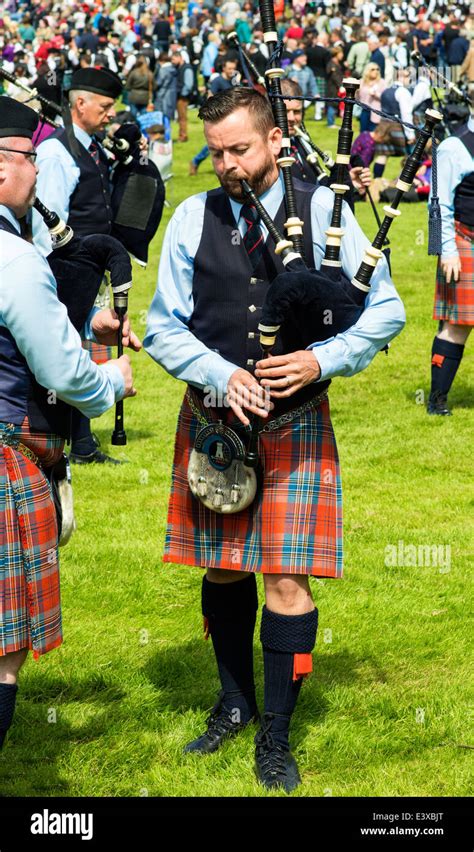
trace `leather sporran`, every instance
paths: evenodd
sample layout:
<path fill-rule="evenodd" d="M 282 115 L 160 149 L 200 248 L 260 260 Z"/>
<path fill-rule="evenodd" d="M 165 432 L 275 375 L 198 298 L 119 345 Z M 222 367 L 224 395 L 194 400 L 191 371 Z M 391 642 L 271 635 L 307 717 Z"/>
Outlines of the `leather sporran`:
<path fill-rule="evenodd" d="M 257 478 L 256 471 L 244 463 L 246 452 L 245 444 L 235 431 L 219 421 L 205 425 L 197 434 L 194 447 L 191 453 L 188 466 L 188 480 L 191 491 L 207 508 L 218 513 L 235 513 L 243 510 L 254 500 L 257 489 Z"/>

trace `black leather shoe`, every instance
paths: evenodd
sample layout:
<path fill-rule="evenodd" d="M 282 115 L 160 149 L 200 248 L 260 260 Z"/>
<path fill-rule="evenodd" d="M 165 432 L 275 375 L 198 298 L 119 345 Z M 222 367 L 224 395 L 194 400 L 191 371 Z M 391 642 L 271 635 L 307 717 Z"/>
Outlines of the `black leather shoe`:
<path fill-rule="evenodd" d="M 122 461 L 111 457 L 105 454 L 98 449 L 87 455 L 78 454 L 71 452 L 69 458 L 71 463 L 76 464 L 91 464 L 93 463 L 102 464 L 106 463 L 115 465 L 119 465 L 125 463 Z"/>
<path fill-rule="evenodd" d="M 206 723 L 207 727 L 206 731 L 196 739 L 188 743 L 184 748 L 184 753 L 197 753 L 206 754 L 214 752 L 221 746 L 224 741 L 233 737 L 250 724 L 258 720 L 259 715 L 257 710 L 247 722 L 235 722 L 230 711 L 223 705 L 224 693 L 221 692 L 218 699 L 209 716 Z"/>
<path fill-rule="evenodd" d="M 430 415 L 451 416 L 452 414 L 447 405 L 447 395 L 439 392 L 441 391 L 435 391 L 430 394 L 426 412 Z"/>
<path fill-rule="evenodd" d="M 281 742 L 275 740 L 271 731 L 274 714 L 266 713 L 263 718 L 261 728 L 255 738 L 256 750 L 255 757 L 257 779 L 268 789 L 282 788 L 289 794 L 301 784 L 301 780 L 296 762 L 289 748 L 284 746 Z"/>

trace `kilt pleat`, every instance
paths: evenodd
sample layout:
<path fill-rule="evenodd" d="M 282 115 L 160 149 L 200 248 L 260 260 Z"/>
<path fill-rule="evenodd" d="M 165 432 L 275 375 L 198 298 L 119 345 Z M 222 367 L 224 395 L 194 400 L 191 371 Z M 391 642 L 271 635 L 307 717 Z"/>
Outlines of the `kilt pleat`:
<path fill-rule="evenodd" d="M 178 419 L 164 556 L 164 562 L 260 573 L 311 574 L 315 576 L 338 578 L 342 576 L 342 491 L 337 448 L 330 418 L 328 401 L 303 413 L 300 417 L 272 432 L 262 433 L 260 437 L 260 454 L 263 461 L 263 480 L 254 502 L 246 509 L 238 513 L 222 515 L 211 511 L 192 495 L 187 481 L 187 466 L 199 423 L 184 399 Z M 233 413 L 227 410 L 226 422 L 232 427 L 236 422 Z"/>
<path fill-rule="evenodd" d="M 474 325 L 474 230 L 456 221 L 455 226 L 455 240 L 461 263 L 461 270 L 458 282 L 452 281 L 448 284 L 438 261 L 433 319 L 447 321 L 454 324 L 463 325 Z"/>
<path fill-rule="evenodd" d="M 60 645 L 62 638 L 56 515 L 49 484 L 39 467 L 13 446 L 0 444 L 0 656 L 26 648 L 32 650 L 35 658 Z M 53 459 L 61 445 L 60 439 L 54 438 L 49 446 L 43 441 L 44 455 Z M 33 443 L 37 452 L 41 443 L 36 435 Z M 21 433 L 17 427 L 15 438 Z M 27 441 L 23 432 L 21 439 Z"/>

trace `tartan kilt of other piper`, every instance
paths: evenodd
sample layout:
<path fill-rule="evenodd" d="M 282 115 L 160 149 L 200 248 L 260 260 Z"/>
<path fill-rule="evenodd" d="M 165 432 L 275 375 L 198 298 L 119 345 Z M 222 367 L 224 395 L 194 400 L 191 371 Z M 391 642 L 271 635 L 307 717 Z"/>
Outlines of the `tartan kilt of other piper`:
<path fill-rule="evenodd" d="M 453 324 L 462 325 L 474 325 L 474 230 L 455 221 L 455 234 L 456 244 L 461 263 L 461 271 L 458 283 L 453 281 L 448 284 L 438 261 L 433 319 L 440 320 L 445 320 Z"/>
<path fill-rule="evenodd" d="M 164 557 L 165 562 L 221 569 L 262 573 L 308 574 L 320 577 L 340 578 L 342 574 L 342 491 L 337 449 L 327 400 L 273 431 L 260 434 L 260 456 L 263 468 L 262 484 L 253 503 L 245 510 L 232 514 L 218 514 L 208 509 L 191 493 L 187 478 L 188 460 L 200 425 L 185 399 L 182 404 L 177 427 Z M 219 416 L 233 429 L 239 422 L 230 409 L 219 409 Z M 217 419 L 216 409 L 205 408 L 200 400 L 197 404 L 207 419 Z"/>
<path fill-rule="evenodd" d="M 53 464 L 62 455 L 63 440 L 55 435 L 30 434 L 25 422 L 23 427 L 0 423 L 0 656 L 26 648 L 32 650 L 34 659 L 60 645 L 62 640 L 58 552 L 58 537 L 56 513 L 48 481 L 39 467 L 15 447 L 20 441 L 47 465 Z"/>

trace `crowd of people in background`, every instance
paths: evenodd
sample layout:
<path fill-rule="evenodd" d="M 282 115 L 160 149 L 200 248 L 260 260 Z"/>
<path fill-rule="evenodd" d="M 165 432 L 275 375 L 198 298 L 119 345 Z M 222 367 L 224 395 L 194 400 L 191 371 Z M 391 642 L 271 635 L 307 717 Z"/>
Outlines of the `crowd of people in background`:
<path fill-rule="evenodd" d="M 178 142 L 188 141 L 188 108 L 199 105 L 206 97 L 231 86 L 247 82 L 247 69 L 237 48 L 240 41 L 260 74 L 264 72 L 268 58 L 256 3 L 251 0 L 190 0 L 186 2 L 115 2 L 109 0 L 6 0 L 0 23 L 1 66 L 51 100 L 59 103 L 75 68 L 91 66 L 104 67 L 120 74 L 126 84 L 123 99 L 134 118 L 156 109 L 171 122 L 178 121 Z M 374 177 L 381 178 L 388 156 L 402 156 L 415 137 L 403 124 L 386 123 L 379 111 L 399 116 L 408 125 L 415 124 L 432 99 L 427 76 L 414 80 L 410 68 L 410 55 L 417 50 L 427 65 L 441 68 L 450 79 L 474 84 L 474 8 L 465 0 L 455 3 L 432 0 L 396 0 L 392 2 L 312 2 L 276 0 L 275 9 L 283 49 L 281 59 L 288 78 L 298 83 L 311 116 L 335 129 L 339 105 L 324 100 L 339 97 L 345 75 L 361 79 L 359 98 L 372 109 L 358 111 L 361 136 L 355 145 L 365 164 L 373 163 Z M 3 80 L 4 93 L 27 100 L 18 85 Z M 205 148 L 193 160 L 190 171 L 193 175 L 207 152 Z M 238 39 L 228 40 L 229 32 L 236 32 Z"/>

